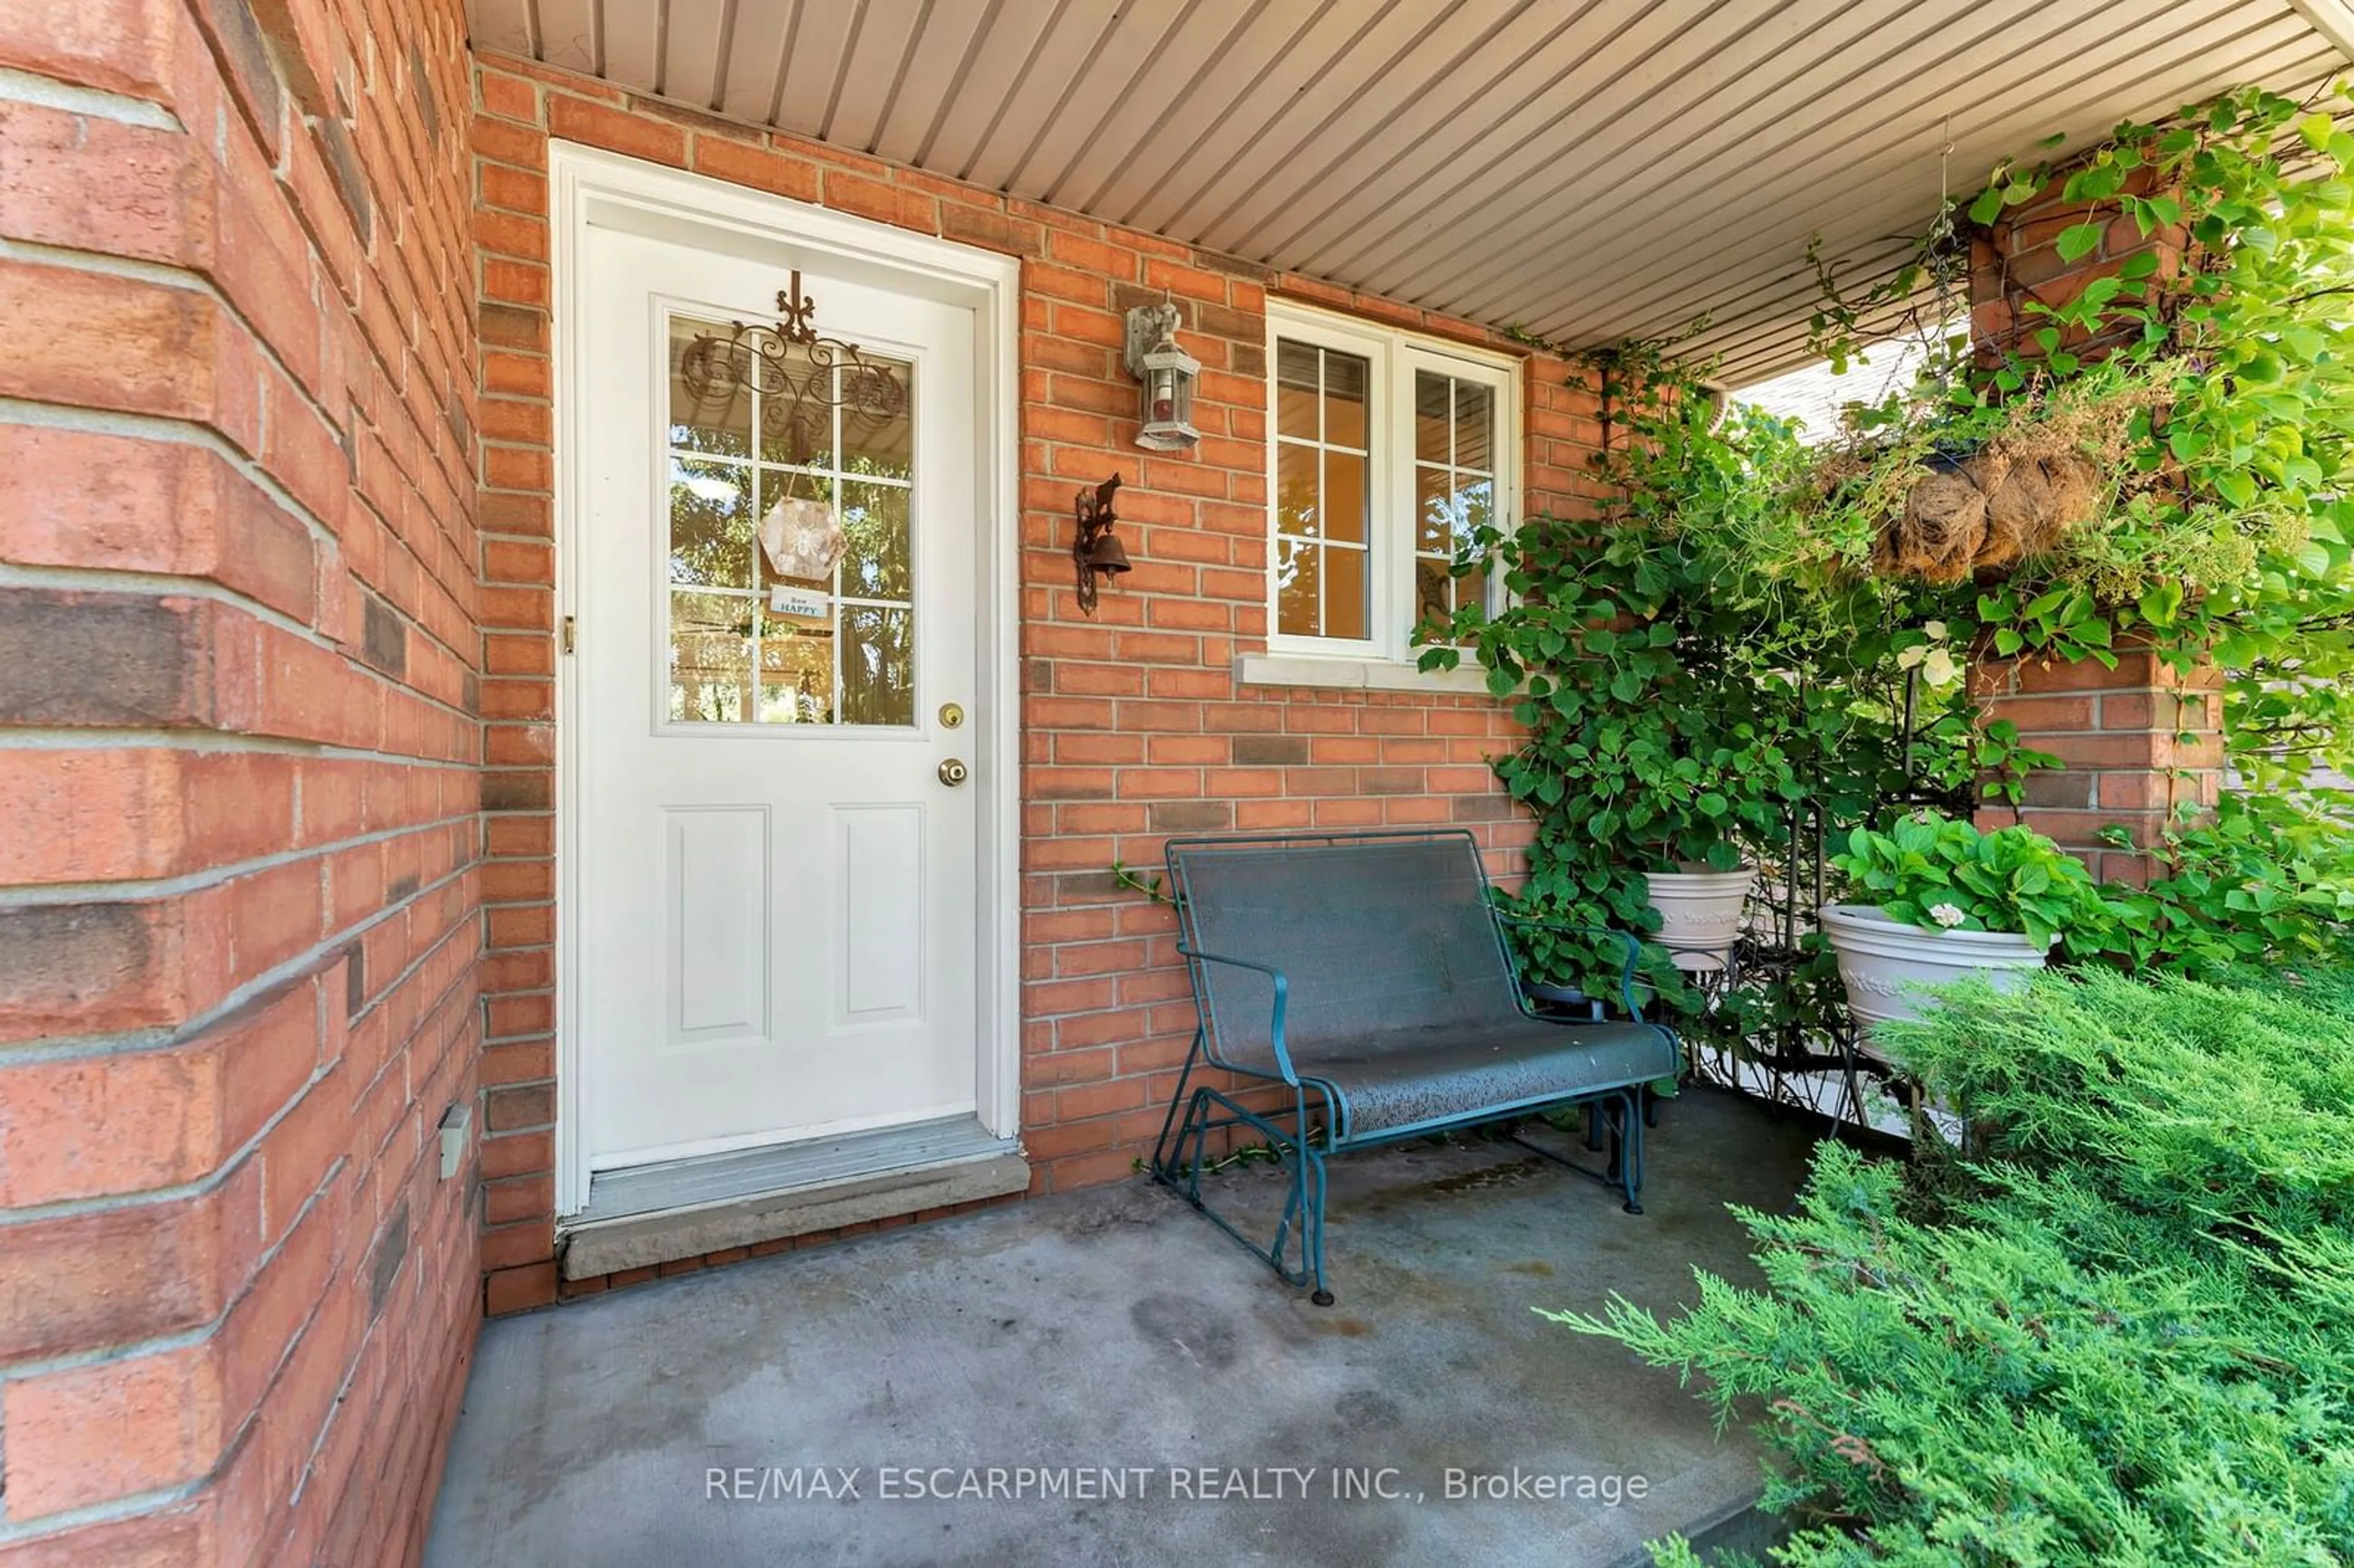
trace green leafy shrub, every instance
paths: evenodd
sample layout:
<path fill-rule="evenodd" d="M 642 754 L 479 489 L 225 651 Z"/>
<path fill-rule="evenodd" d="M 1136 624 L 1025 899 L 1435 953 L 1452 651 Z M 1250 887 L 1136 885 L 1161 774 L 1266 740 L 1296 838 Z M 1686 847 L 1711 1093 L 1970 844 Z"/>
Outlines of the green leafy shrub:
<path fill-rule="evenodd" d="M 1533 518 L 1511 538 L 1488 529 L 1458 571 L 1499 570 L 1512 599 L 1491 616 L 1469 599 L 1447 620 L 1422 627 L 1424 668 L 1452 669 L 1474 655 L 1528 738 L 1495 763 L 1500 779 L 1533 818 L 1537 832 L 1515 911 L 1540 919 L 1651 931 L 1648 874 L 1695 866 L 1727 871 L 1748 862 L 1791 885 L 1793 841 L 1807 853 L 1817 818 L 1840 833 L 1903 795 L 1968 802 L 1976 772 L 2022 759 L 2015 733 L 1976 729 L 1954 652 L 1922 621 L 1903 588 L 1869 582 L 1803 586 L 1764 577 L 1729 546 L 1750 511 L 1770 506 L 1810 460 L 1787 424 L 1746 408 L 1716 415 L 1693 368 L 1670 362 L 1665 344 L 1624 344 L 1585 366 L 1604 389 L 1615 434 L 1597 475 L 1611 495 L 1600 519 Z M 1645 975 L 1664 1005 L 1693 1025 L 1745 1031 L 1764 1011 L 1787 1011 L 1782 997 L 1704 1013 L 1664 955 L 1647 948 Z M 1531 970 L 1544 980 L 1599 983 L 1617 955 L 1581 940 L 1531 934 Z"/>
<path fill-rule="evenodd" d="M 1900 819 L 1887 833 L 1858 826 L 1833 861 L 1863 900 L 1880 906 L 1893 918 L 1932 929 L 2023 933 L 2038 947 L 2049 947 L 2061 933 L 2096 916 L 2101 908 L 2089 871 L 2051 840 L 2020 825 L 1981 833 L 1971 822 L 1914 814 Z"/>
<path fill-rule="evenodd" d="M 2354 965 L 2354 832 L 2349 832 L 2342 797 L 2226 793 L 2211 821 L 2185 816 L 2150 853 L 2154 874 L 2146 887 L 2105 885 L 2103 917 L 2096 929 L 2074 931 L 2071 943 L 2130 969 L 2158 969 L 2211 976 L 2247 965 L 2307 967 Z M 2124 829 L 2111 829 L 2106 836 L 2119 848 L 2130 847 Z"/>
<path fill-rule="evenodd" d="M 1921 1021 L 1886 1026 L 1882 1044 L 1971 1121 L 1975 1146 L 1928 1181 L 1826 1142 L 1795 1214 L 1742 1212 L 1767 1284 L 1750 1290 L 1702 1274 L 1698 1305 L 1669 1323 L 1621 1299 L 1601 1318 L 1555 1315 L 1571 1328 L 1619 1340 L 1651 1362 L 1702 1375 L 1721 1419 L 1751 1413 L 1777 1457 L 1766 1500 L 1799 1527 L 1772 1558 L 1781 1564 L 2336 1564 L 2354 1559 L 2354 981 L 2334 973 L 2290 985 L 2222 986 L 2089 971 L 2044 975 L 2014 994 L 1963 986 Z"/>

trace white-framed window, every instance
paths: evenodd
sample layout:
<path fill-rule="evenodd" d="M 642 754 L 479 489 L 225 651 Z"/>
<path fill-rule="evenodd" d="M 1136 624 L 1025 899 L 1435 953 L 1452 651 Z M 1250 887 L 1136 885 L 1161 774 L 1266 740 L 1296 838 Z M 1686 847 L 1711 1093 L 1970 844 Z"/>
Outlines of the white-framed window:
<path fill-rule="evenodd" d="M 1428 614 L 1447 612 L 1469 597 L 1491 604 L 1497 587 L 1482 573 L 1457 578 L 1451 568 L 1478 528 L 1518 524 L 1519 361 L 1352 318 L 1273 302 L 1268 306 L 1269 445 L 1269 652 L 1411 664 L 1416 655 L 1412 631 Z"/>

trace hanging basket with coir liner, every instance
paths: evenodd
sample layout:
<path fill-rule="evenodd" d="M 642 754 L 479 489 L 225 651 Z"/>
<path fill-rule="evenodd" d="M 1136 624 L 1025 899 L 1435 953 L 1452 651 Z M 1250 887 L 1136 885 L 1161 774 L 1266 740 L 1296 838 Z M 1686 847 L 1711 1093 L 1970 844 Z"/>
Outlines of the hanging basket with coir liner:
<path fill-rule="evenodd" d="M 1884 528 L 1874 548 L 1874 568 L 1884 575 L 1912 576 L 1935 583 L 1958 582 L 1978 575 L 1997 574 L 2052 549 L 2070 529 L 2089 524 L 2101 514 L 2105 490 L 2099 463 L 2081 451 L 2003 439 L 1967 457 L 1932 456 L 1908 494 L 1902 513 Z"/>

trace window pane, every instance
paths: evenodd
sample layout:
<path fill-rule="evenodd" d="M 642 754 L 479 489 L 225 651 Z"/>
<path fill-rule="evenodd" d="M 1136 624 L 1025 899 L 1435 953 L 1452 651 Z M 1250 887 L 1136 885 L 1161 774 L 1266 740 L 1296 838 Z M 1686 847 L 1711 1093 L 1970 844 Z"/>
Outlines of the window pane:
<path fill-rule="evenodd" d="M 1321 439 L 1328 444 L 1363 449 L 1366 445 L 1370 367 L 1367 359 L 1327 350 L 1323 354 L 1324 429 Z"/>
<path fill-rule="evenodd" d="M 885 374 L 865 376 L 855 370 L 844 370 L 845 400 L 842 414 L 843 470 L 850 473 L 906 480 L 912 478 L 913 436 L 910 412 L 914 404 L 915 366 L 871 355 L 868 360 Z"/>
<path fill-rule="evenodd" d="M 1277 355 L 1277 433 L 1314 440 L 1319 435 L 1317 407 L 1320 381 L 1320 351 L 1313 346 L 1289 340 L 1278 340 Z"/>
<path fill-rule="evenodd" d="M 1452 477 L 1446 469 L 1416 468 L 1416 551 L 1454 558 L 1472 548 L 1476 532 L 1492 522 L 1493 481 L 1483 478 Z"/>
<path fill-rule="evenodd" d="M 739 723 L 750 717 L 752 628 L 755 600 L 748 596 L 732 597 L 706 593 L 675 592 L 671 595 L 670 666 L 667 713 L 672 721 Z"/>
<path fill-rule="evenodd" d="M 1320 550 L 1315 545 L 1278 539 L 1276 555 L 1278 631 L 1297 636 L 1318 636 L 1321 630 Z"/>
<path fill-rule="evenodd" d="M 753 559 L 753 472 L 749 466 L 675 457 L 670 458 L 669 579 L 679 585 L 750 588 Z"/>
<path fill-rule="evenodd" d="M 1277 516 L 1278 532 L 1310 537 L 1318 536 L 1321 527 L 1318 452 L 1316 448 L 1280 443 L 1277 454 Z"/>
<path fill-rule="evenodd" d="M 1422 553 L 1444 553 L 1449 551 L 1454 535 L 1453 513 L 1455 495 L 1451 476 L 1447 469 L 1417 465 L 1416 472 L 1416 549 Z"/>
<path fill-rule="evenodd" d="M 1472 604 L 1488 605 L 1489 577 L 1487 567 L 1483 564 L 1478 568 L 1454 580 L 1454 601 L 1456 605 Z"/>
<path fill-rule="evenodd" d="M 1490 387 L 1458 379 L 1454 384 L 1455 413 L 1455 441 L 1453 461 L 1456 466 L 1488 472 L 1494 471 L 1494 395 Z"/>
<path fill-rule="evenodd" d="M 687 360 L 687 348 L 699 335 L 713 334 L 723 344 L 730 332 L 725 324 L 673 316 L 668 325 L 669 445 L 690 451 L 740 456 L 749 455 L 753 402 L 751 390 L 737 372 L 742 358 L 716 348 L 697 357 L 691 371 Z"/>
<path fill-rule="evenodd" d="M 1458 550 L 1468 548 L 1476 531 L 1492 525 L 1493 520 L 1494 482 L 1489 478 L 1462 480 L 1456 493 L 1456 512 L 1458 522 L 1458 531 L 1456 537 Z"/>
<path fill-rule="evenodd" d="M 908 491 L 902 487 L 847 482 L 843 486 L 842 521 L 847 542 L 840 565 L 841 593 L 848 598 L 907 600 L 911 598 L 908 533 Z"/>
<path fill-rule="evenodd" d="M 1416 624 L 1433 617 L 1443 618 L 1451 614 L 1455 602 L 1455 587 L 1446 562 L 1420 557 L 1416 564 L 1416 609 L 1414 619 Z"/>
<path fill-rule="evenodd" d="M 1323 516 L 1326 538 L 1363 543 L 1367 538 L 1368 503 L 1366 490 L 1366 458 L 1328 450 L 1324 455 Z"/>
<path fill-rule="evenodd" d="M 1443 464 L 1450 461 L 1451 412 L 1449 393 L 1453 384 L 1451 378 L 1427 371 L 1416 372 L 1416 457 L 1421 461 Z"/>
<path fill-rule="evenodd" d="M 821 724 L 832 722 L 832 648 L 835 640 L 829 621 L 800 629 L 789 621 L 763 615 L 760 651 L 760 722 Z"/>
<path fill-rule="evenodd" d="M 1364 639 L 1369 635 L 1368 586 L 1365 551 L 1341 547 L 1328 547 L 1322 552 L 1325 597 L 1323 635 L 1334 638 Z"/>
<path fill-rule="evenodd" d="M 843 606 L 841 612 L 843 641 L 841 668 L 843 722 L 856 725 L 911 725 L 914 721 L 911 615 L 907 609 Z"/>
<path fill-rule="evenodd" d="M 1460 606 L 1487 604 L 1487 567 L 1458 577 L 1454 567 L 1475 560 L 1476 535 L 1493 523 L 1496 392 L 1491 387 L 1437 371 L 1416 371 L 1416 439 L 1414 589 L 1416 623 L 1450 617 Z"/>
<path fill-rule="evenodd" d="M 1416 562 L 1416 625 L 1429 617 L 1448 618 L 1458 605 L 1486 605 L 1488 576 L 1484 566 L 1459 577 L 1454 577 L 1448 563 L 1425 556 Z"/>

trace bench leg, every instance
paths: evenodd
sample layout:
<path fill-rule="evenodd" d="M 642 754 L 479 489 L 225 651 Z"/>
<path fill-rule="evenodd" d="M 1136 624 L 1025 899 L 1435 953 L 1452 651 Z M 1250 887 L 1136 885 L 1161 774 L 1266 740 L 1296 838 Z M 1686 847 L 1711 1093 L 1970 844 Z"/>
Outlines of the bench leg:
<path fill-rule="evenodd" d="M 1509 1140 L 1581 1175 L 1620 1190 L 1626 1213 L 1641 1214 L 1639 1195 L 1644 1177 L 1643 1133 L 1645 1122 L 1638 1088 L 1616 1090 L 1576 1103 L 1585 1111 L 1585 1147 L 1595 1150 L 1607 1149 L 1607 1159 L 1599 1171 L 1543 1144 L 1532 1142 L 1512 1131 L 1505 1134 Z"/>
<path fill-rule="evenodd" d="M 1150 1168 L 1155 1180 L 1172 1183 L 1175 1160 L 1184 1140 L 1179 1121 L 1180 1109 L 1188 1106 L 1186 1090 L 1201 1056 L 1204 1044 L 1202 1032 L 1198 1029 L 1157 1139 Z M 1189 1108 L 1185 1125 L 1190 1127 L 1193 1118 Z M 1177 1136 L 1177 1145 L 1172 1147 L 1172 1133 Z M 1199 1156 L 1197 1151 L 1194 1163 L 1198 1170 Z"/>
<path fill-rule="evenodd" d="M 1300 1165 L 1310 1182 L 1302 1246 L 1312 1272 L 1314 1287 L 1310 1298 L 1314 1306 L 1332 1307 L 1336 1298 L 1327 1285 L 1325 1263 L 1325 1226 L 1327 1187 L 1325 1163 L 1321 1154 L 1303 1141 L 1300 1150 Z"/>
<path fill-rule="evenodd" d="M 1325 1274 L 1325 1219 L 1327 1191 L 1324 1159 L 1309 1136 L 1304 1092 L 1298 1097 L 1295 1128 L 1288 1130 L 1207 1085 L 1188 1089 L 1200 1061 L 1201 1042 L 1198 1036 L 1169 1108 L 1150 1167 L 1150 1174 L 1269 1266 L 1289 1285 L 1313 1287 L 1311 1300 L 1320 1307 L 1334 1304 Z M 1289 1176 L 1288 1190 L 1271 1241 L 1263 1243 L 1246 1234 L 1203 1195 L 1202 1180 L 1210 1133 L 1246 1126 L 1263 1136 Z M 1299 1259 L 1296 1267 L 1288 1260 L 1295 1246 Z"/>
<path fill-rule="evenodd" d="M 1644 1091 L 1639 1087 L 1613 1095 L 1611 1172 L 1625 1195 L 1624 1211 L 1636 1215 L 1643 1213 L 1638 1198 L 1643 1181 L 1643 1146 L 1646 1118 L 1638 1102 Z"/>

